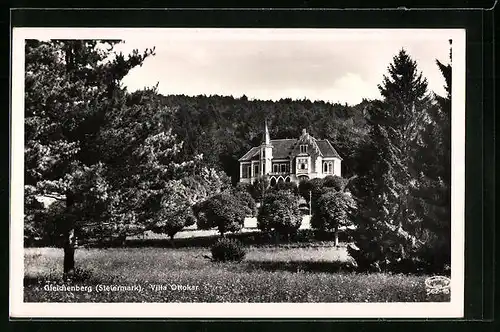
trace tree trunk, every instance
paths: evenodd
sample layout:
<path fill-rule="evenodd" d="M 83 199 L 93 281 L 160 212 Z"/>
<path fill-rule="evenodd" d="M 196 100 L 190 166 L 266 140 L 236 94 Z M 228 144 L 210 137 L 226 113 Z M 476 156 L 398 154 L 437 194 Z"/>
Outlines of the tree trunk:
<path fill-rule="evenodd" d="M 74 227 L 75 223 L 74 217 L 72 209 L 75 202 L 75 196 L 69 189 L 66 193 L 66 216 L 67 214 L 69 225 L 68 223 L 69 228 L 65 230 L 64 234 L 63 245 L 64 254 L 63 267 L 63 279 L 66 280 L 71 277 L 74 273 L 75 265 L 75 261 L 74 257 L 76 240 Z"/>
<path fill-rule="evenodd" d="M 335 247 L 338 247 L 339 245 L 339 241 L 338 226 L 336 226 L 334 232 L 334 241 Z"/>
<path fill-rule="evenodd" d="M 64 244 L 64 251 L 63 274 L 63 279 L 68 279 L 74 274 L 75 262 L 74 256 L 75 252 L 75 242 L 74 229 L 70 229 L 65 239 Z"/>
<path fill-rule="evenodd" d="M 171 235 L 170 238 L 170 243 L 173 249 L 174 248 L 175 248 L 174 240 L 174 236 L 176 235 Z"/>

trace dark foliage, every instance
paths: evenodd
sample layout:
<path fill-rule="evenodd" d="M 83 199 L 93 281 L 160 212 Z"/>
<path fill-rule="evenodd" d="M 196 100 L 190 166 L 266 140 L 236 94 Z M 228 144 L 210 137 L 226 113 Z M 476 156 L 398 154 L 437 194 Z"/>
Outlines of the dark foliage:
<path fill-rule="evenodd" d="M 212 260 L 218 262 L 236 261 L 238 262 L 243 260 L 246 254 L 244 247 L 237 240 L 226 238 L 221 238 L 211 247 Z"/>
<path fill-rule="evenodd" d="M 427 91 L 427 82 L 418 71 L 416 62 L 402 49 L 394 58 L 388 69 L 389 74 L 385 76 L 379 89 L 384 99 L 374 104 L 370 111 L 370 120 L 371 128 L 368 142 L 361 151 L 367 161 L 360 170 L 359 178 L 355 182 L 354 191 L 359 207 L 355 223 L 357 228 L 352 233 L 355 244 L 349 248 L 349 254 L 355 259 L 360 270 L 377 271 L 386 270 L 398 272 L 422 271 L 429 268 L 432 260 L 429 247 L 440 247 L 432 244 L 436 240 L 430 236 L 433 232 L 426 220 L 429 216 L 425 213 L 419 213 L 419 200 L 415 195 L 422 187 L 422 172 L 418 170 L 422 165 L 421 157 L 426 154 L 433 155 L 438 151 L 435 146 L 426 146 L 426 151 L 418 149 L 419 143 L 425 135 L 425 125 L 432 122 L 428 113 L 435 108 Z M 439 233 L 447 239 L 450 235 L 445 232 Z M 440 160 L 440 167 L 447 165 Z M 441 256 L 436 252 L 436 260 Z M 433 188 L 431 192 L 438 193 Z"/>
<path fill-rule="evenodd" d="M 323 186 L 335 189 L 337 191 L 344 191 L 345 188 L 347 184 L 347 180 L 343 178 L 336 175 L 332 176 L 333 175 L 327 175 L 323 180 Z"/>
<path fill-rule="evenodd" d="M 293 182 L 278 182 L 273 186 L 268 188 L 267 192 L 287 191 L 293 194 L 293 195 L 297 195 L 299 194 L 299 190 L 297 184 Z"/>
<path fill-rule="evenodd" d="M 267 119 L 271 138 L 298 138 L 302 128 L 306 127 L 313 137 L 328 139 L 334 146 L 341 156 L 345 156 L 343 173 L 347 176 L 353 175 L 361 162 L 357 157 L 357 149 L 366 137 L 367 131 L 366 116 L 371 101 L 364 100 L 358 105 L 349 106 L 318 101 L 283 99 L 275 102 L 213 95 L 190 97 L 182 95 L 162 96 L 162 104 L 177 110 L 172 120 L 173 126 L 173 133 L 184 139 L 184 147 L 181 157 L 189 159 L 198 154 L 203 154 L 208 166 L 223 169 L 230 177 L 235 184 L 239 177 L 239 166 L 238 159 L 252 147 L 261 144 L 264 120 Z M 258 193 L 253 198 L 259 200 Z"/>
<path fill-rule="evenodd" d="M 279 234 L 288 236 L 297 232 L 302 222 L 302 216 L 299 209 L 299 197 L 288 191 L 276 191 L 265 195 L 265 197 L 257 218 L 257 225 L 259 229 L 265 232 L 274 232 L 276 235 Z"/>
<path fill-rule="evenodd" d="M 197 203 L 193 208 L 196 218 L 196 222 L 198 229 L 208 230 L 216 228 L 223 237 L 228 232 L 238 232 L 243 226 L 245 216 L 251 215 L 253 211 L 251 207 L 253 200 L 250 195 L 245 195 L 246 193 L 235 194 L 231 189 L 213 196 L 204 201 Z"/>

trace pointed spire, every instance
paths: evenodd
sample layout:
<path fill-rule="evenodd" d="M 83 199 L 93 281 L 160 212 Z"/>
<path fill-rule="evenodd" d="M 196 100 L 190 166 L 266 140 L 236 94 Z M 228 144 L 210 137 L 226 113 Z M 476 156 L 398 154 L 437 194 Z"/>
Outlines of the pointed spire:
<path fill-rule="evenodd" d="M 271 144 L 270 143 L 270 137 L 267 124 L 267 118 L 265 121 L 265 130 L 263 139 L 263 143 L 267 145 Z"/>

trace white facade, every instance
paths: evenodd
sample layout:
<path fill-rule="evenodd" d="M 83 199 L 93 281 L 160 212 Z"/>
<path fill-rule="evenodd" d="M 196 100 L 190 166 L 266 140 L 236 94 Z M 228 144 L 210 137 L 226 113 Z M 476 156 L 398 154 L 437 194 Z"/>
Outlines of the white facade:
<path fill-rule="evenodd" d="M 264 136 L 261 146 L 253 148 L 240 159 L 240 183 L 253 183 L 258 179 L 263 176 L 267 177 L 272 185 L 282 181 L 285 182 L 298 182 L 303 179 L 323 178 L 330 175 L 342 176 L 341 169 L 342 158 L 338 154 L 330 143 L 326 140 L 317 140 L 308 134 L 304 128 L 301 136 L 297 139 L 273 140 L 270 139 L 266 124 Z"/>

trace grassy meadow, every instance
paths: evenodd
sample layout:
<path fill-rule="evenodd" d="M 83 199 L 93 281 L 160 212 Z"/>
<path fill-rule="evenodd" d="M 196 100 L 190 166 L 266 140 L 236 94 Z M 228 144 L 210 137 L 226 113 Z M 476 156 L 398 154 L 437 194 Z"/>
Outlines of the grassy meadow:
<path fill-rule="evenodd" d="M 210 247 L 157 247 L 83 248 L 76 251 L 75 258 L 78 273 L 73 285 L 89 285 L 92 291 L 73 291 L 47 290 L 62 284 L 63 250 L 56 248 L 25 248 L 24 302 L 31 302 L 400 302 L 449 301 L 449 295 L 427 297 L 424 282 L 427 276 L 382 274 L 384 273 L 360 274 L 353 272 L 345 247 L 336 248 L 327 242 L 305 244 L 267 245 L 247 245 L 247 255 L 241 263 L 214 263 L 209 259 Z M 135 289 L 98 292 L 99 285 L 137 286 Z M 163 285 L 161 289 L 152 289 L 156 285 Z"/>

